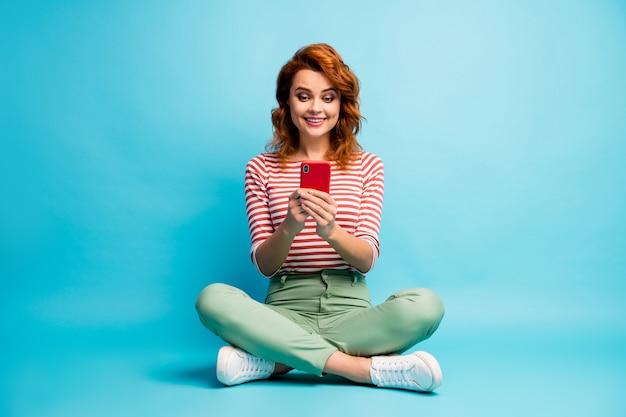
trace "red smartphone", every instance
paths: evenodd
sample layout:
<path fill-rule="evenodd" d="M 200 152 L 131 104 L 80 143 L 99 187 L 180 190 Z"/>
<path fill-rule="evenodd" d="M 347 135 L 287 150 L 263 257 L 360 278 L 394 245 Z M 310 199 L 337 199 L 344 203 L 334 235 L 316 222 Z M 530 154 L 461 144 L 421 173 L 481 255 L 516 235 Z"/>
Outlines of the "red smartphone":
<path fill-rule="evenodd" d="M 311 188 L 329 193 L 330 185 L 331 163 L 328 161 L 302 161 L 300 172 L 300 188 Z"/>

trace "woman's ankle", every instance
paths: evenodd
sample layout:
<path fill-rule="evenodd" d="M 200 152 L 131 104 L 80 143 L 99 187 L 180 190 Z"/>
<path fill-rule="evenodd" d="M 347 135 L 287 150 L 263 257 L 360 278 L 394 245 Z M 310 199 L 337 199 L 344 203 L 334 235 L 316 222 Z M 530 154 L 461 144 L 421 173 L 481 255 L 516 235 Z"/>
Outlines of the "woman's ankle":
<path fill-rule="evenodd" d="M 282 375 L 286 374 L 292 370 L 293 370 L 293 368 L 283 364 L 277 363 L 275 363 L 274 373 L 273 371 L 272 375 Z"/>
<path fill-rule="evenodd" d="M 366 384 L 372 384 L 370 373 L 371 363 L 371 358 L 352 356 L 336 350 L 328 359 L 324 368 L 324 373 L 326 373 L 341 376 L 354 382 Z"/>

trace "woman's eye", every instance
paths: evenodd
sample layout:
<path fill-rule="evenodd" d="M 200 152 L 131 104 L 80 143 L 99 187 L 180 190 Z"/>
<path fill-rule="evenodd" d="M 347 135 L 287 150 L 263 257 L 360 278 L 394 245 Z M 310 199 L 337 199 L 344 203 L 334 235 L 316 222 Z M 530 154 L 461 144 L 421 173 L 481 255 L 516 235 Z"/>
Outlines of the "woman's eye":
<path fill-rule="evenodd" d="M 332 96 L 327 96 L 329 97 L 324 97 L 323 101 L 324 100 L 327 103 L 333 102 L 332 101 L 336 98 Z"/>
<path fill-rule="evenodd" d="M 308 96 L 304 95 L 300 94 L 302 95 L 298 95 L 298 99 L 301 101 L 305 101 L 308 100 Z"/>

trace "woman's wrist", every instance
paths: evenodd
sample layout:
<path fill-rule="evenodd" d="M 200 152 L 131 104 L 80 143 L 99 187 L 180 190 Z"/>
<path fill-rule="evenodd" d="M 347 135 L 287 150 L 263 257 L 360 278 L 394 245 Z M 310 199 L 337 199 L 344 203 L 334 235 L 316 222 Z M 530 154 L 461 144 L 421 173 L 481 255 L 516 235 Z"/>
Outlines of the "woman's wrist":
<path fill-rule="evenodd" d="M 320 236 L 330 244 L 333 245 L 333 243 L 337 243 L 341 237 L 342 232 L 344 232 L 340 225 L 339 225 L 335 222 L 334 222 L 329 233 L 324 236 Z"/>
<path fill-rule="evenodd" d="M 299 231 L 291 228 L 289 227 L 288 220 L 284 220 L 278 227 L 275 232 L 279 235 L 281 239 L 285 239 L 289 240 L 290 244 L 292 242 Z"/>

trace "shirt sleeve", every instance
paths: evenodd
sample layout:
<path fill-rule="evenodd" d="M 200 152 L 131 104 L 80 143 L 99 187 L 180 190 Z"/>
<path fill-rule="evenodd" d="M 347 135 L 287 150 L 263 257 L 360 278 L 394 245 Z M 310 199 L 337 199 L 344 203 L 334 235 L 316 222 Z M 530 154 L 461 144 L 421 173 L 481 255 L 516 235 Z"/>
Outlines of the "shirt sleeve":
<path fill-rule="evenodd" d="M 370 268 L 374 266 L 380 254 L 380 248 L 379 235 L 382 212 L 384 189 L 384 168 L 382 160 L 378 156 L 367 153 L 363 157 L 362 163 L 363 187 L 361 198 L 361 209 L 358 224 L 354 235 L 368 242 L 371 246 L 373 250 L 372 262 Z"/>
<path fill-rule="evenodd" d="M 261 243 L 271 236 L 274 231 L 270 214 L 269 205 L 269 198 L 267 190 L 268 175 L 265 166 L 263 156 L 260 155 L 250 160 L 246 167 L 244 184 L 245 194 L 246 210 L 251 241 L 251 245 L 250 256 L 253 263 L 259 272 L 263 275 L 258 266 L 256 258 L 256 250 Z"/>

